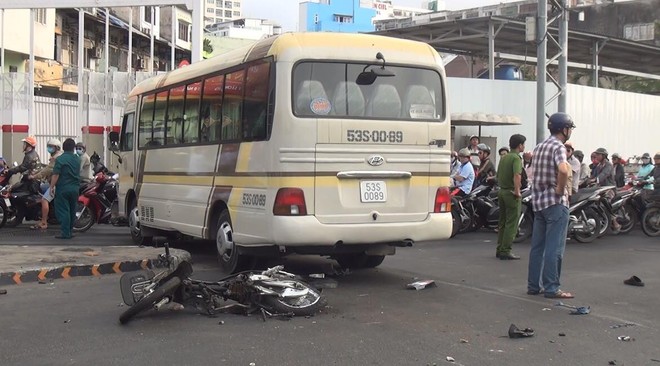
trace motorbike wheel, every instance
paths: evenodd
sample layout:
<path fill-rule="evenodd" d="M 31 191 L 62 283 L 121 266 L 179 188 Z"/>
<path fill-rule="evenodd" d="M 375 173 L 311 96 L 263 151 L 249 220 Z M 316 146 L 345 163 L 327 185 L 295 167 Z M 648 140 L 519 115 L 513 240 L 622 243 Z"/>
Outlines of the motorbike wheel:
<path fill-rule="evenodd" d="M 282 314 L 287 313 L 291 313 L 297 316 L 311 316 L 318 312 L 326 303 L 325 298 L 321 296 L 320 292 L 303 282 L 297 281 L 300 286 L 304 287 L 309 291 L 305 296 L 281 298 L 274 296 L 264 296 L 261 300 L 265 307 L 274 312 Z"/>
<path fill-rule="evenodd" d="M 451 210 L 452 218 L 452 231 L 450 237 L 454 237 L 459 231 L 461 227 L 461 218 L 460 213 L 455 210 Z"/>
<path fill-rule="evenodd" d="M 622 225 L 619 232 L 622 234 L 626 234 L 633 230 L 637 223 L 637 216 L 632 206 L 628 205 L 623 205 L 616 213 L 616 217 L 624 220 L 628 219 L 627 225 Z"/>
<path fill-rule="evenodd" d="M 599 206 L 594 209 L 597 215 L 596 217 L 599 222 L 599 232 L 598 237 L 602 237 L 604 235 L 610 230 L 611 222 L 611 218 L 609 214 L 608 215 L 607 210 L 600 206 Z"/>
<path fill-rule="evenodd" d="M 95 213 L 87 206 L 80 202 L 78 202 L 76 208 L 76 214 L 77 218 L 74 222 L 73 229 L 74 232 L 84 232 L 88 230 L 93 226 L 96 221 Z"/>
<path fill-rule="evenodd" d="M 645 234 L 651 237 L 655 237 L 660 236 L 660 207 L 648 207 L 644 212 L 641 219 L 642 229 Z"/>
<path fill-rule="evenodd" d="M 125 324 L 137 314 L 151 307 L 166 296 L 174 292 L 181 283 L 181 279 L 177 277 L 173 277 L 158 287 L 152 292 L 144 297 L 120 315 L 119 320 L 120 324 Z"/>
<path fill-rule="evenodd" d="M 526 240 L 532 236 L 533 224 L 533 220 L 531 216 L 527 212 L 523 217 L 519 225 L 517 234 L 514 239 L 514 243 L 520 243 Z"/>
<path fill-rule="evenodd" d="M 153 237 L 146 237 L 142 236 L 142 234 L 140 222 L 138 209 L 135 203 L 133 203 L 130 211 L 129 212 L 128 225 L 129 223 L 130 233 L 134 244 L 139 245 L 150 245 L 152 241 Z"/>
<path fill-rule="evenodd" d="M 578 242 L 585 243 L 589 243 L 593 241 L 600 236 L 601 229 L 601 225 L 600 216 L 595 210 L 591 208 L 586 208 L 584 212 L 587 218 L 587 220 L 592 219 L 594 220 L 594 227 L 591 227 L 588 232 L 576 232 L 572 235 Z M 579 221 L 582 221 L 582 215 L 578 212 Z M 582 224 L 588 225 L 588 223 L 584 223 Z"/>
<path fill-rule="evenodd" d="M 9 228 L 14 228 L 21 224 L 23 222 L 25 213 L 21 209 L 17 209 L 14 215 L 7 215 L 6 220 L 5 226 Z"/>
<path fill-rule="evenodd" d="M 256 264 L 256 257 L 248 256 L 239 253 L 233 240 L 233 229 L 229 212 L 226 208 L 219 216 L 215 228 L 216 235 L 215 236 L 217 259 L 222 271 L 226 274 L 230 274 L 254 268 Z"/>
<path fill-rule="evenodd" d="M 7 220 L 7 211 L 3 204 L 0 204 L 0 228 L 2 228 L 5 224 Z"/>

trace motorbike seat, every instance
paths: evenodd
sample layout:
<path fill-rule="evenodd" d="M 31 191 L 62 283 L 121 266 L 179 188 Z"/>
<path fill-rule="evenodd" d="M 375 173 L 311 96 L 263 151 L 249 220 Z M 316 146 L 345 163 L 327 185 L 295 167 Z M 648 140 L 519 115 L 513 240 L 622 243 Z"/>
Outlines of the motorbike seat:
<path fill-rule="evenodd" d="M 591 196 L 598 189 L 587 188 L 589 189 L 580 190 L 576 193 L 570 196 L 570 204 L 572 205 L 576 203 L 584 200 Z"/>

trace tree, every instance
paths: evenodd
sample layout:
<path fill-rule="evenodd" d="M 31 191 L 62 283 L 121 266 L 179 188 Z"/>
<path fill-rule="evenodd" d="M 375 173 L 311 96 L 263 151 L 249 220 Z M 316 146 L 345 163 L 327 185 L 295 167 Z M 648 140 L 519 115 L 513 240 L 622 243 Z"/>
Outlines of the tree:
<path fill-rule="evenodd" d="M 204 58 L 209 58 L 212 54 L 214 50 L 210 39 L 206 38 L 204 38 L 203 45 L 203 54 Z"/>

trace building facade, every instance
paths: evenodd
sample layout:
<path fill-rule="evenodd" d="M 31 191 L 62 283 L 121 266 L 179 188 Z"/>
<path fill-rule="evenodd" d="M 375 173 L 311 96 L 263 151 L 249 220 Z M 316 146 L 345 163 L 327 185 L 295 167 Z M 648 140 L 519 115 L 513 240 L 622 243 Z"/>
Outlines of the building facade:
<path fill-rule="evenodd" d="M 217 23 L 221 23 L 240 18 L 242 17 L 242 0 L 202 0 L 204 3 L 204 17 L 206 26 L 212 25 Z"/>
<path fill-rule="evenodd" d="M 373 1 L 369 0 L 319 0 L 317 1 L 308 1 L 299 3 L 299 30 L 315 32 L 321 31 L 344 32 L 350 33 L 361 32 L 369 32 L 374 30 L 372 20 L 377 14 L 377 10 L 373 8 Z"/>
<path fill-rule="evenodd" d="M 205 28 L 209 36 L 236 38 L 241 39 L 258 40 L 264 37 L 282 34 L 282 30 L 281 26 L 272 22 L 262 19 L 242 18 L 238 19 L 214 24 Z"/>

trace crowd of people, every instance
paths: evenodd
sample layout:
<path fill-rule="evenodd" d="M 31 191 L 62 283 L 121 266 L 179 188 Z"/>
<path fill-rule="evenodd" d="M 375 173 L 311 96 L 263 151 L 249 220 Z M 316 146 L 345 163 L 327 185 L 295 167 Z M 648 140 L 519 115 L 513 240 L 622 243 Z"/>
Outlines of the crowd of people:
<path fill-rule="evenodd" d="M 6 161 L 0 156 L 0 175 L 26 174 L 28 179 L 42 182 L 40 186 L 41 193 L 44 197 L 41 201 L 41 221 L 31 227 L 34 229 L 47 229 L 50 206 L 49 202 L 54 199 L 54 206 L 56 218 L 60 223 L 60 234 L 55 237 L 61 239 L 69 239 L 73 237 L 72 232 L 73 226 L 76 216 L 76 207 L 81 183 L 87 183 L 93 179 L 93 172 L 89 156 L 86 152 L 86 146 L 81 142 L 76 143 L 73 139 L 68 138 L 62 143 L 57 139 L 50 139 L 47 143 L 47 150 L 50 156 L 48 165 L 42 164 L 40 157 L 36 150 L 37 140 L 33 135 L 22 139 L 24 156 L 21 164 L 14 167 L 9 167 Z"/>
<path fill-rule="evenodd" d="M 484 184 L 499 184 L 498 199 L 500 211 L 496 257 L 503 260 L 521 259 L 510 251 L 516 235 L 521 203 L 521 190 L 530 187 L 534 216 L 532 243 L 529 258 L 527 294 L 532 295 L 542 294 L 549 298 L 574 298 L 573 294 L 560 289 L 560 277 L 569 221 L 569 197 L 583 188 L 593 186 L 615 186 L 620 188 L 628 184 L 634 184 L 642 188 L 645 196 L 660 195 L 660 151 L 653 156 L 653 163 L 649 153 L 644 153 L 641 157 L 638 171 L 627 176 L 625 167 L 627 162 L 617 153 L 610 155 L 606 148 L 600 147 L 590 154 L 590 163 L 584 161 L 584 152 L 577 150 L 569 140 L 575 125 L 571 117 L 564 113 L 554 113 L 548 120 L 549 137 L 530 151 L 525 151 L 526 137 L 518 134 L 511 136 L 508 147 L 502 147 L 497 151 L 500 158 L 497 170 L 490 159 L 491 148 L 480 142 L 479 136 L 471 136 L 469 145 L 452 154 L 450 177 L 455 187 L 454 195 L 464 196 L 470 193 L 472 189 Z M 613 230 L 618 224 L 614 219 Z"/>

